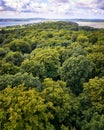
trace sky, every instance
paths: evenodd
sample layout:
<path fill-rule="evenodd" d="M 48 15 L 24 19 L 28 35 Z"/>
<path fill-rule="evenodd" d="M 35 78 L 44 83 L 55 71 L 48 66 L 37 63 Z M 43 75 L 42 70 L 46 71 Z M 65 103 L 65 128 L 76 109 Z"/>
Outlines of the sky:
<path fill-rule="evenodd" d="M 71 19 L 75 18 L 88 19 L 104 19 L 104 0 L 0 0 L 0 18 L 46 18 L 53 19 L 51 18 L 58 19 L 56 18 L 65 19 Z"/>

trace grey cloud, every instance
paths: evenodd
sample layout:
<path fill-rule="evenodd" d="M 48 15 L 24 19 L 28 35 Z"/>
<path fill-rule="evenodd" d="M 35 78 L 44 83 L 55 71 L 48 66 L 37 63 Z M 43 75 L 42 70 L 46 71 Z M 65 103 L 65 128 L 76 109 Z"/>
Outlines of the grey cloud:
<path fill-rule="evenodd" d="M 30 13 L 28 12 L 32 13 L 31 12 L 39 13 L 41 11 L 42 13 L 42 6 L 40 2 L 35 0 L 25 0 L 27 1 L 23 0 L 17 0 L 19 1 L 14 0 L 14 2 L 13 2 L 10 0 L 11 1 L 7 0 L 0 0 L 0 3 L 2 11 L 15 11 L 19 12 L 17 11 L 22 12 L 28 13 L 26 12 Z M 33 6 L 35 2 L 36 3 L 37 1 L 38 5 L 35 5 L 33 8 L 32 4 Z"/>
<path fill-rule="evenodd" d="M 53 2 L 58 3 L 68 3 L 70 1 L 68 0 L 52 0 Z"/>
<path fill-rule="evenodd" d="M 104 10 L 104 6 L 100 6 L 100 9 Z"/>
<path fill-rule="evenodd" d="M 100 0 L 100 3 L 99 0 L 97 0 L 96 3 L 98 8 L 102 10 L 104 10 L 104 0 Z"/>
<path fill-rule="evenodd" d="M 14 1 L 14 3 L 13 3 L 10 1 L 11 2 L 4 0 L 0 0 L 0 5 L 2 8 L 1 12 L 2 11 L 17 11 L 18 10 L 18 5 L 21 6 L 21 10 L 20 11 L 24 10 L 22 11 L 25 12 L 23 11 L 27 12 L 25 11 L 30 12 L 32 11 L 27 10 L 26 9 L 29 4 L 30 3 L 26 3 L 22 1 Z M 15 3 L 17 6 L 15 7 L 12 5 Z"/>
<path fill-rule="evenodd" d="M 57 0 L 58 2 L 63 3 L 68 3 L 68 0 Z"/>
<path fill-rule="evenodd" d="M 76 8 L 77 8 L 81 9 L 79 8 L 84 9 L 90 9 L 91 7 L 90 6 L 83 3 L 77 3 Z"/>
<path fill-rule="evenodd" d="M 89 10 L 93 9 L 100 10 L 98 9 L 104 10 L 104 0 L 90 0 L 92 1 L 89 0 L 88 4 L 87 1 L 81 1 L 83 2 L 76 0 L 78 1 L 74 0 L 75 5 L 77 9 L 79 8 L 80 9 Z"/>
<path fill-rule="evenodd" d="M 6 6 L 6 2 L 2 0 L 0 0 L 0 7 L 2 7 L 1 11 L 14 11 L 16 10 L 8 6 Z"/>
<path fill-rule="evenodd" d="M 2 0 L 0 0 L 0 4 L 1 6 L 5 6 L 5 2 Z"/>
<path fill-rule="evenodd" d="M 0 0 L 0 7 L 2 7 L 1 11 L 2 11 L 6 8 L 5 3 L 3 0 Z"/>
<path fill-rule="evenodd" d="M 28 13 L 38 13 L 36 14 L 40 13 L 43 14 L 41 13 L 46 13 L 46 14 L 50 13 L 54 15 L 55 14 L 71 15 L 78 14 L 78 13 L 82 15 L 86 13 L 91 12 L 93 14 L 97 13 L 97 11 L 100 15 L 100 11 L 103 15 L 102 11 L 103 13 L 104 9 L 104 0 L 48 0 L 48 2 L 46 2 L 42 0 L 0 0 L 0 8 L 1 6 L 0 10 L 3 11 L 14 11 Z"/>
<path fill-rule="evenodd" d="M 26 10 L 22 10 L 22 12 L 27 13 L 37 13 L 38 14 L 40 12 L 36 11 Z"/>

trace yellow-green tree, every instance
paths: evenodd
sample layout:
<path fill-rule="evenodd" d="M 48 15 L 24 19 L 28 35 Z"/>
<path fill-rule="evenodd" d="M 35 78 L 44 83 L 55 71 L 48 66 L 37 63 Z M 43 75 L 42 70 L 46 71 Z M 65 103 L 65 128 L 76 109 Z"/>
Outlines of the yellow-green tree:
<path fill-rule="evenodd" d="M 43 79 L 49 77 L 47 78 L 52 78 L 56 80 L 57 80 L 58 74 L 58 69 L 60 65 L 59 53 L 58 52 L 56 49 L 46 48 L 44 49 L 38 49 L 36 50 L 34 55 L 31 56 L 30 65 L 31 63 L 30 67 L 31 65 L 31 70 L 34 76 L 35 76 L 35 73 L 38 77 L 38 75 L 42 76 L 39 78 Z M 26 65 L 24 62 L 22 66 L 23 66 L 24 69 L 26 66 Z M 29 66 L 29 62 L 28 60 L 28 64 Z"/>
<path fill-rule="evenodd" d="M 80 107 L 82 115 L 82 119 L 81 124 L 82 130 L 103 130 L 104 126 L 104 77 L 100 78 L 96 77 L 94 78 L 89 80 L 89 82 L 85 83 L 84 84 L 84 88 L 83 92 L 80 96 L 80 101 L 81 105 Z"/>
<path fill-rule="evenodd" d="M 86 95 L 85 98 L 86 101 L 90 103 L 88 104 L 91 105 L 94 111 L 95 110 L 99 112 L 102 112 L 104 109 L 104 99 L 103 101 L 104 95 L 104 77 L 100 78 L 96 77 L 94 79 L 90 79 L 89 82 L 85 83 L 84 84 L 84 88 L 82 96 L 83 94 Z"/>
<path fill-rule="evenodd" d="M 54 109 L 53 104 L 52 102 L 45 102 L 45 100 L 42 96 L 41 98 L 41 94 L 34 89 L 26 90 L 22 85 L 14 88 L 8 87 L 4 90 L 0 92 L 0 129 L 3 130 L 50 130 L 54 130 L 54 126 L 50 123 L 50 119 L 51 121 L 54 117 L 53 114 L 48 110 L 53 109 Z"/>
<path fill-rule="evenodd" d="M 66 87 L 66 83 L 62 81 L 53 81 L 52 79 L 48 78 L 46 78 L 43 83 L 44 89 L 42 93 L 43 99 L 44 97 L 47 102 L 52 102 L 54 107 L 56 108 L 51 110 L 51 111 L 54 115 L 54 119 L 52 121 L 56 129 L 57 130 L 61 130 L 61 126 L 64 125 L 69 128 L 69 129 L 73 127 L 73 125 L 71 124 L 73 121 L 74 114 L 74 110 L 77 110 L 77 104 L 74 104 L 75 100 L 75 98 L 73 94 L 71 93 L 70 89 Z"/>

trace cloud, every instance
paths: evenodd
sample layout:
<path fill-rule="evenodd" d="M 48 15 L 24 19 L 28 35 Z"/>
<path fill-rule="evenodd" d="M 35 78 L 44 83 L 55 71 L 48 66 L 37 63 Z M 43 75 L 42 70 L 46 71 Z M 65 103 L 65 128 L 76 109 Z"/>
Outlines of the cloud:
<path fill-rule="evenodd" d="M 66 0 L 49 0 L 55 3 L 68 3 L 70 1 Z"/>
<path fill-rule="evenodd" d="M 97 2 L 96 3 L 98 8 L 102 10 L 104 10 L 104 0 L 100 0 L 100 2 L 97 0 Z"/>
<path fill-rule="evenodd" d="M 100 18 L 104 17 L 104 0 L 99 0 L 101 1 L 97 0 L 73 0 L 75 9 L 77 12 L 78 13 L 79 11 L 80 15 L 85 15 L 87 18 L 89 16 L 91 19 L 93 15 L 93 17 L 98 17 L 99 15 Z"/>
<path fill-rule="evenodd" d="M 43 16 L 47 17 L 48 16 L 58 17 L 56 16 L 65 17 L 69 17 L 69 18 L 74 16 L 75 17 L 86 17 L 88 16 L 89 18 L 93 16 L 94 17 L 104 17 L 104 0 L 0 0 L 0 15 L 1 17 L 4 11 L 8 12 L 17 13 L 21 15 L 21 14 L 25 14 L 23 15 L 27 16 L 26 13 L 29 14 L 29 13 L 37 15 Z"/>
<path fill-rule="evenodd" d="M 0 3 L 1 6 L 0 7 L 3 8 L 5 9 L 3 10 L 14 11 L 12 10 L 19 12 L 42 12 L 47 11 L 47 7 L 46 3 L 41 2 L 41 4 L 39 0 L 1 0 L 1 5 Z"/>
<path fill-rule="evenodd" d="M 15 11 L 15 9 L 11 8 L 13 7 L 7 6 L 6 5 L 5 1 L 1 0 L 0 1 L 0 11 L 6 11 L 10 10 L 11 11 Z"/>

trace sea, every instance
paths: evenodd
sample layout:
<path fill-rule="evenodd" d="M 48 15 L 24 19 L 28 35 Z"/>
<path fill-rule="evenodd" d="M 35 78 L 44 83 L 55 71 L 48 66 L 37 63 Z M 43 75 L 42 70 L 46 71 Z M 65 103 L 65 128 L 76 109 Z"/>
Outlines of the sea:
<path fill-rule="evenodd" d="M 42 20 L 32 20 L 28 21 L 0 21 L 0 26 L 1 28 L 4 27 L 14 26 L 21 25 L 19 26 L 24 25 L 30 24 L 43 22 L 42 21 Z"/>
<path fill-rule="evenodd" d="M 2 27 L 7 27 L 7 26 L 16 26 L 16 25 L 20 25 L 21 26 L 21 25 L 32 24 L 34 23 L 44 22 L 45 20 L 27 20 L 27 21 L 0 21 L 0 26 L 2 28 Z M 85 21 L 84 22 L 81 21 L 81 22 L 80 21 L 76 21 L 76 23 L 78 23 L 79 26 L 89 26 L 89 27 L 94 27 L 94 28 L 104 28 L 104 22 L 85 22 Z M 46 21 L 47 21 L 47 20 Z M 73 21 L 74 22 L 74 21 Z"/>
<path fill-rule="evenodd" d="M 78 23 L 79 26 L 87 26 L 97 28 L 104 28 L 104 22 L 75 22 Z"/>

